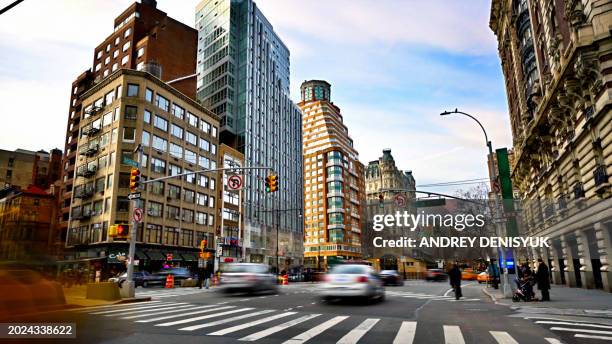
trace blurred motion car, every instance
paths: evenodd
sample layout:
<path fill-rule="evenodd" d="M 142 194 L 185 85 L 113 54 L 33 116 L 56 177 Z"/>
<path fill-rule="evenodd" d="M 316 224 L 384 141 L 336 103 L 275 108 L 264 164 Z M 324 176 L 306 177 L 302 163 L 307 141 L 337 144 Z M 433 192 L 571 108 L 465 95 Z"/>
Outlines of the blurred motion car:
<path fill-rule="evenodd" d="M 404 285 L 404 281 L 402 275 L 401 277 L 397 270 L 382 270 L 379 274 L 383 282 L 383 285 L 403 286 Z"/>
<path fill-rule="evenodd" d="M 321 296 L 324 302 L 328 302 L 334 299 L 345 298 L 364 298 L 371 299 L 375 298 L 382 302 L 385 298 L 385 291 L 383 281 L 373 268 L 367 265 L 349 264 L 340 264 L 333 267 L 331 271 L 325 276 L 324 282 L 321 286 Z"/>
<path fill-rule="evenodd" d="M 231 263 L 224 266 L 222 270 L 220 281 L 220 291 L 227 293 L 238 292 L 244 292 L 251 293 L 268 291 L 274 293 L 278 292 L 277 279 L 270 271 L 269 266 L 264 264 L 250 263 Z"/>
<path fill-rule="evenodd" d="M 168 275 L 172 274 L 174 279 L 174 285 L 180 285 L 182 280 L 192 279 L 196 278 L 187 267 L 174 267 L 170 268 L 163 269 L 149 276 L 144 280 L 143 279 L 142 287 L 145 288 L 149 286 L 160 285 L 165 285 L 166 281 Z"/>
<path fill-rule="evenodd" d="M 448 276 L 444 270 L 440 269 L 428 269 L 426 275 L 426 280 L 429 281 L 445 281 L 448 277 Z"/>
<path fill-rule="evenodd" d="M 493 280 L 493 278 L 486 272 L 482 272 L 477 276 L 477 280 L 479 284 L 484 283 L 492 282 Z"/>
<path fill-rule="evenodd" d="M 16 266 L 0 266 L 0 303 L 0 319 L 12 319 L 16 314 L 23 313 L 30 313 L 40 311 L 44 311 L 61 308 L 66 304 L 65 298 L 61 284 L 46 278 L 44 274 L 28 267 Z"/>
<path fill-rule="evenodd" d="M 146 271 L 138 271 L 133 273 L 133 277 L 132 278 L 135 283 L 135 287 L 141 286 L 145 287 L 148 286 L 148 281 L 153 278 L 152 274 Z M 118 283 L 120 287 L 123 283 L 123 282 L 127 280 L 127 271 L 121 274 L 114 277 L 109 278 L 108 282 Z"/>
<path fill-rule="evenodd" d="M 464 280 L 477 280 L 478 276 L 478 272 L 477 272 L 473 270 L 463 270 L 461 274 L 461 279 Z"/>

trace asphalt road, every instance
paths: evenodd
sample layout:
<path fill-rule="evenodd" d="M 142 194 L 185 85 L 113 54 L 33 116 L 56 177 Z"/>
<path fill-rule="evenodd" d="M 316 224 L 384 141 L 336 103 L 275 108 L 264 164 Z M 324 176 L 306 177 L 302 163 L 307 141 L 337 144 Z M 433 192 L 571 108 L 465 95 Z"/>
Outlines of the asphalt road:
<path fill-rule="evenodd" d="M 54 312 L 25 317 L 16 317 L 10 321 L 72 322 L 77 324 L 77 339 L 65 339 L 54 341 L 60 343 L 144 343 L 148 344 L 177 343 L 235 343 L 249 341 L 260 343 L 372 343 L 445 343 L 449 344 L 474 343 L 601 343 L 607 340 L 599 338 L 578 338 L 575 334 L 612 339 L 612 326 L 595 322 L 585 322 L 516 316 L 516 312 L 506 306 L 494 304 L 474 282 L 464 283 L 462 300 L 455 301 L 447 283 L 437 282 L 413 281 L 402 287 L 386 287 L 386 301 L 369 303 L 347 302 L 323 303 L 317 293 L 317 284 L 298 283 L 283 287 L 277 295 L 226 295 L 210 290 L 192 288 L 172 289 L 137 289 L 137 295 L 152 296 L 152 301 L 123 305 Z"/>

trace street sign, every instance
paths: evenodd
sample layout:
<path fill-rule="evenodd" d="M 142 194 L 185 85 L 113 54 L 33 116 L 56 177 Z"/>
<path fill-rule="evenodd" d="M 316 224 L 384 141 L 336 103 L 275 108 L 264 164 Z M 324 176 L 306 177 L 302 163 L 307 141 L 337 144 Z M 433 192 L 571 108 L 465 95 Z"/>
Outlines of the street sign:
<path fill-rule="evenodd" d="M 143 211 L 141 208 L 135 208 L 134 211 L 133 215 L 134 221 L 139 223 L 142 219 Z"/>
<path fill-rule="evenodd" d="M 218 247 L 217 245 L 217 250 L 216 252 L 218 257 L 220 257 L 223 253 L 223 249 L 221 245 L 219 245 Z"/>
<path fill-rule="evenodd" d="M 401 194 L 397 194 L 394 198 L 394 201 L 397 207 L 405 207 L 407 202 L 406 198 L 405 196 Z"/>
<path fill-rule="evenodd" d="M 137 168 L 139 167 L 138 163 L 132 159 L 124 156 L 123 158 L 122 156 L 122 163 L 126 165 L 128 165 Z"/>
<path fill-rule="evenodd" d="M 237 175 L 233 175 L 229 177 L 227 183 L 227 187 L 231 190 L 238 190 L 242 188 L 242 180 L 241 176 Z"/>
<path fill-rule="evenodd" d="M 139 192 L 135 192 L 137 193 L 132 193 L 128 194 L 128 199 L 130 200 L 134 200 L 142 198 L 141 197 L 141 193 Z"/>

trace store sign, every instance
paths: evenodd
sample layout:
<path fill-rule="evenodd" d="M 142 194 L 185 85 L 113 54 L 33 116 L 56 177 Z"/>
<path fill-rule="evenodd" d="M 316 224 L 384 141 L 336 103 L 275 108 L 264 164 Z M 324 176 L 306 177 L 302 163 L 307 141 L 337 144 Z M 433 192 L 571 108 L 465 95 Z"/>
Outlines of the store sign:
<path fill-rule="evenodd" d="M 110 263 L 121 263 L 126 261 L 128 257 L 128 252 L 124 251 L 110 251 L 107 257 L 107 262 Z"/>

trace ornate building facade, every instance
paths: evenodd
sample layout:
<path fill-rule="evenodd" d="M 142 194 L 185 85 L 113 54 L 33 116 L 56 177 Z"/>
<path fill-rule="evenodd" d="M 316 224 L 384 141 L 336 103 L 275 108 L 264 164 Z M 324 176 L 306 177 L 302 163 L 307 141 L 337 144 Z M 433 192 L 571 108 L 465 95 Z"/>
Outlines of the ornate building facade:
<path fill-rule="evenodd" d="M 514 147 L 514 161 L 512 165 L 512 177 L 522 200 L 522 216 L 526 235 L 549 236 L 551 248 L 531 252 L 531 259 L 543 258 L 551 264 L 553 282 L 587 288 L 602 288 L 612 292 L 612 232 L 612 203 L 609 176 L 612 172 L 612 8 L 611 0 L 492 0 L 490 26 L 497 37 L 500 57 L 506 85 Z"/>

